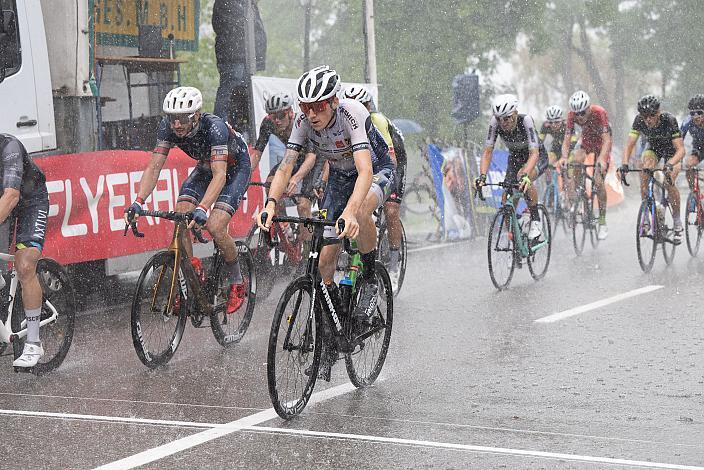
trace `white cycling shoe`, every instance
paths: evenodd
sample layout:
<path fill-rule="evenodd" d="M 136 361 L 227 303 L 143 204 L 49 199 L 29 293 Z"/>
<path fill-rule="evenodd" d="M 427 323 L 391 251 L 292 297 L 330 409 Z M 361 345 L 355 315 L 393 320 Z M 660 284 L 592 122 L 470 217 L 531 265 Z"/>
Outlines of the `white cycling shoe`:
<path fill-rule="evenodd" d="M 532 240 L 541 236 L 542 234 L 542 225 L 540 221 L 534 220 L 535 221 L 531 221 L 528 236 L 528 238 Z"/>
<path fill-rule="evenodd" d="M 606 224 L 600 224 L 598 229 L 597 238 L 599 240 L 605 240 L 608 236 L 608 228 Z"/>
<path fill-rule="evenodd" d="M 17 367 L 28 368 L 34 367 L 38 362 L 40 358 L 44 355 L 44 351 L 41 344 L 37 345 L 26 342 L 24 346 L 23 352 L 21 356 L 14 360 L 13 367 Z"/>

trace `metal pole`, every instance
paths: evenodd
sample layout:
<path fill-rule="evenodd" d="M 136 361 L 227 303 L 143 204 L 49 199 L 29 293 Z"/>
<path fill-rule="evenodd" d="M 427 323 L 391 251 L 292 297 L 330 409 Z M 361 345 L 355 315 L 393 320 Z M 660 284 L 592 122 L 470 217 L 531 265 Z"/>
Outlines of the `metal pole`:
<path fill-rule="evenodd" d="M 256 63 L 255 40 L 254 25 L 255 19 L 253 3 L 254 0 L 246 0 L 246 35 L 245 39 L 246 55 L 246 62 L 247 68 L 246 75 L 248 98 L 249 104 L 248 108 L 249 140 L 251 143 L 256 137 L 256 129 L 254 115 L 254 103 L 253 94 L 252 77 L 256 72 Z"/>
<path fill-rule="evenodd" d="M 373 0 L 364 0 L 364 25 L 365 47 L 366 58 L 365 65 L 365 80 L 369 83 L 377 84 L 377 79 L 376 57 L 375 40 L 374 17 L 374 5 Z"/>
<path fill-rule="evenodd" d="M 310 70 L 310 30 L 311 22 L 312 4 L 312 0 L 304 0 L 305 2 L 304 33 L 304 48 L 303 71 Z"/>

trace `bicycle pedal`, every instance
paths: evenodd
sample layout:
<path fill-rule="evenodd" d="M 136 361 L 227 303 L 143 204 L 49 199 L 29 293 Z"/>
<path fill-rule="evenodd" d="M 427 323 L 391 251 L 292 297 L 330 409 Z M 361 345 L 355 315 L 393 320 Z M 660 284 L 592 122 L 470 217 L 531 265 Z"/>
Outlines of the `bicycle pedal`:
<path fill-rule="evenodd" d="M 14 366 L 14 372 L 17 373 L 31 373 L 34 371 L 34 367 L 24 367 Z"/>

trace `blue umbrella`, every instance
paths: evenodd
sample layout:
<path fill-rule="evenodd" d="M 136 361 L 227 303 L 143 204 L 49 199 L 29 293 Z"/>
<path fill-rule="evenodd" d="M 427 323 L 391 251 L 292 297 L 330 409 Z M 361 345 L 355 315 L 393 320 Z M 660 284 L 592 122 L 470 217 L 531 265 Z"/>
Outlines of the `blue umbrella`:
<path fill-rule="evenodd" d="M 423 132 L 424 128 L 419 124 L 415 121 L 408 119 L 404 119 L 394 119 L 393 122 L 400 130 L 404 134 L 414 134 Z"/>

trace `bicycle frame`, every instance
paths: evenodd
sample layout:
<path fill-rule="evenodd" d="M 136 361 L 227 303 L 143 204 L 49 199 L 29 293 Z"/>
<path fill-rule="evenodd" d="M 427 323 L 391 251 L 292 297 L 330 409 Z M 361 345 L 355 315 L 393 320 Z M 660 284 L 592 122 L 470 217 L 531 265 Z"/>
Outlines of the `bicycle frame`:
<path fill-rule="evenodd" d="M 534 245 L 527 243 L 527 238 L 523 236 L 523 235 L 516 212 L 514 200 L 523 197 L 523 193 L 514 193 L 512 189 L 508 189 L 506 201 L 500 210 L 509 211 L 511 216 L 510 227 L 517 248 L 521 256 L 525 258 L 547 244 L 549 239 L 550 234 L 545 234 L 545 240 Z"/>
<path fill-rule="evenodd" d="M 17 332 L 13 332 L 11 328 L 11 321 L 14 304 L 16 297 L 17 288 L 19 281 L 14 266 L 10 273 L 10 277 L 9 294 L 8 298 L 9 302 L 8 307 L 8 314 L 5 322 L 0 321 L 0 342 L 5 343 L 10 343 L 26 337 L 27 333 L 26 326 L 26 319 L 22 321 L 23 328 Z M 52 313 L 50 317 L 40 321 L 40 328 L 45 325 L 53 322 L 58 318 L 58 313 L 54 306 L 48 300 L 44 299 L 43 304 L 47 306 Z M 14 262 L 14 256 L 0 252 L 0 260 L 10 262 Z"/>

